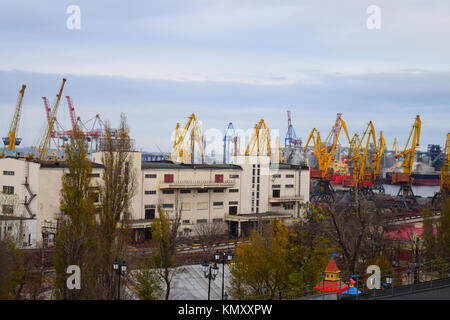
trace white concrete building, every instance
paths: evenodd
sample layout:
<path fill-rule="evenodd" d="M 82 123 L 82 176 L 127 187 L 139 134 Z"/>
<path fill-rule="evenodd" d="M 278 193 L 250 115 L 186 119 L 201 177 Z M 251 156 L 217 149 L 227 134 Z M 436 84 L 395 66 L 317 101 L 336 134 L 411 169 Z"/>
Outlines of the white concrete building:
<path fill-rule="evenodd" d="M 179 231 L 183 235 L 192 237 L 195 225 L 208 222 L 222 221 L 227 223 L 232 234 L 246 236 L 255 225 L 262 220 L 278 219 L 289 220 L 300 218 L 303 212 L 302 205 L 309 201 L 309 167 L 285 164 L 271 165 L 269 157 L 235 157 L 232 164 L 178 164 L 167 161 L 142 162 L 141 152 L 133 152 L 131 157 L 136 180 L 136 191 L 131 206 L 132 224 L 135 240 L 142 240 L 151 238 L 150 224 L 157 215 L 159 205 L 171 215 L 177 210 L 181 213 L 182 224 Z M 30 231 L 25 237 L 30 240 L 28 246 L 35 246 L 38 242 L 51 243 L 56 229 L 56 222 L 60 212 L 60 193 L 63 175 L 68 169 L 64 163 L 40 163 L 27 161 L 22 158 L 0 158 L 0 189 L 19 200 L 14 208 L 5 203 L 1 207 L 0 219 L 19 218 L 28 221 Z M 94 186 L 100 183 L 103 169 L 101 153 L 93 153 L 92 160 Z"/>

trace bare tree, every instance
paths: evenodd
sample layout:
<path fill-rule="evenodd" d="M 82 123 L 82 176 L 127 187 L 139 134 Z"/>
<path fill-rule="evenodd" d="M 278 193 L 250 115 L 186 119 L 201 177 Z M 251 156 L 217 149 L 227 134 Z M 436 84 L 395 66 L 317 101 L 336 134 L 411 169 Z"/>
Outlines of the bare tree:
<path fill-rule="evenodd" d="M 371 201 L 358 201 L 356 206 L 351 204 L 337 205 L 330 207 L 326 207 L 322 209 L 325 217 L 324 224 L 324 237 L 331 240 L 342 252 L 342 262 L 347 272 L 354 274 L 359 271 L 360 267 L 366 262 L 373 258 L 375 254 L 383 250 L 386 244 L 385 237 L 386 226 L 383 213 L 377 209 Z"/>
<path fill-rule="evenodd" d="M 211 254 L 220 241 L 227 232 L 227 224 L 221 221 L 219 222 L 214 222 L 201 223 L 197 223 L 194 228 L 194 235 L 198 238 L 203 250 L 207 254 Z"/>

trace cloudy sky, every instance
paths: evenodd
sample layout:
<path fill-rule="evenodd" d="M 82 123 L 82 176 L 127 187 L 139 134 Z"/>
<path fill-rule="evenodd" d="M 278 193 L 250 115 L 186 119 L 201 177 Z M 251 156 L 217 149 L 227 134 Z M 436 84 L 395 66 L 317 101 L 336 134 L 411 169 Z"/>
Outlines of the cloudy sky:
<path fill-rule="evenodd" d="M 46 120 L 41 96 L 46 96 L 53 102 L 63 77 L 67 78 L 64 94 L 72 97 L 78 115 L 86 122 L 97 114 L 117 125 L 121 111 L 125 113 L 138 148 L 148 151 L 171 151 L 171 133 L 179 120 L 183 125 L 192 112 L 201 120 L 205 131 L 223 134 L 229 121 L 237 128 L 248 130 L 261 118 L 283 138 L 287 129 L 286 110 L 291 110 L 296 133 L 305 140 L 314 126 L 324 135 L 329 132 L 338 112 L 342 112 L 350 133 L 361 133 L 371 119 L 378 131 L 382 129 L 390 148 L 395 137 L 404 145 L 416 115 L 420 114 L 422 121 L 421 148 L 433 142 L 443 145 L 446 133 L 450 128 L 450 4 L 448 0 L 421 1 L 413 0 L 341 0 L 176 0 L 84 1 L 2 0 L 0 5 L 0 127 L 2 136 L 6 135 L 21 83 L 27 84 L 23 107 L 20 133 L 26 146 L 37 144 Z M 380 8 L 380 29 L 369 29 L 367 8 L 374 4 Z M 72 16 L 66 10 L 71 4 L 80 7 L 80 29 L 69 29 L 66 22 Z M 68 127 L 69 119 L 66 102 L 62 101 L 58 116 L 59 122 Z"/>

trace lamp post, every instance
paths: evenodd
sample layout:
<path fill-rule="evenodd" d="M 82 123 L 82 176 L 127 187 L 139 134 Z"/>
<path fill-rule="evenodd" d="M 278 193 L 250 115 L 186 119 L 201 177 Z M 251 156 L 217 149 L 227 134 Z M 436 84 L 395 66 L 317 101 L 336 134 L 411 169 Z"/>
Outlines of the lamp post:
<path fill-rule="evenodd" d="M 325 285 L 325 281 L 324 283 L 326 275 L 325 272 L 322 272 L 322 285 L 323 289 L 322 293 L 323 291 L 322 296 L 324 301 L 325 297 L 325 287 L 324 289 Z"/>
<path fill-rule="evenodd" d="M 263 300 L 267 299 L 266 298 L 267 292 L 268 291 L 267 288 L 266 284 L 264 283 L 261 288 L 261 289 L 263 296 Z"/>
<path fill-rule="evenodd" d="M 210 293 L 211 279 L 214 281 L 218 273 L 219 268 L 217 265 L 217 263 L 214 263 L 214 266 L 210 265 L 205 261 L 202 265 L 202 269 L 204 273 L 205 278 L 208 278 L 208 300 L 210 300 Z"/>
<path fill-rule="evenodd" d="M 215 257 L 215 261 L 219 263 L 221 262 L 222 264 L 222 294 L 221 299 L 224 300 L 224 267 L 226 263 L 230 263 L 233 257 L 230 253 L 224 252 L 221 254 L 217 251 L 216 250 Z"/>
<path fill-rule="evenodd" d="M 127 268 L 126 262 L 124 261 L 121 263 L 117 262 L 117 260 L 116 259 L 113 263 L 113 268 L 116 272 L 118 276 L 118 300 L 120 300 L 120 284 L 121 276 L 126 274 Z"/>

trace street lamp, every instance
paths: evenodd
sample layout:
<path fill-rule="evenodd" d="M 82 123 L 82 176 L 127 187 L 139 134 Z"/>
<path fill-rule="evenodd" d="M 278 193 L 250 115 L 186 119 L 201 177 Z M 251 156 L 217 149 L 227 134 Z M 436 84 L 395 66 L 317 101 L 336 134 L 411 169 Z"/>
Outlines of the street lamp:
<path fill-rule="evenodd" d="M 215 256 L 215 261 L 219 263 L 222 262 L 222 267 L 223 265 L 222 272 L 222 300 L 224 300 L 224 265 L 231 262 L 233 257 L 230 253 L 224 252 L 223 251 L 221 255 L 218 251 L 216 251 Z"/>
<path fill-rule="evenodd" d="M 118 276 L 118 300 L 120 300 L 120 284 L 121 276 L 126 274 L 127 268 L 126 262 L 124 260 L 121 265 L 116 259 L 113 263 L 113 270 L 115 270 Z"/>
<path fill-rule="evenodd" d="M 214 263 L 214 266 L 210 265 L 205 261 L 202 265 L 202 269 L 204 273 L 205 278 L 207 278 L 209 279 L 208 284 L 208 300 L 210 300 L 210 293 L 211 279 L 214 281 L 218 273 L 219 268 L 217 265 L 217 263 Z"/>
<path fill-rule="evenodd" d="M 266 284 L 264 283 L 261 288 L 261 289 L 263 296 L 263 300 L 267 299 L 266 298 L 267 292 L 268 291 L 267 288 Z"/>

